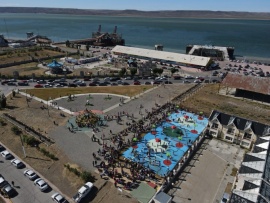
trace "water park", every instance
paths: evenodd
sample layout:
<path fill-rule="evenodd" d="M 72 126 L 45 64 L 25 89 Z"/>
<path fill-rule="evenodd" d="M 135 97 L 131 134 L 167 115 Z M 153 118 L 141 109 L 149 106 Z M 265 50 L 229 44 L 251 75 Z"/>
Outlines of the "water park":
<path fill-rule="evenodd" d="M 124 157 L 129 160 L 143 165 L 145 167 L 150 169 L 160 176 L 163 177 L 167 176 L 175 167 L 185 161 L 184 159 L 186 159 L 185 155 L 189 156 L 190 151 L 198 144 L 198 140 L 200 135 L 208 124 L 208 119 L 202 116 L 204 112 L 200 112 L 199 115 L 179 110 L 174 113 L 168 114 L 166 119 L 158 126 L 152 124 L 152 130 L 143 136 L 142 139 L 133 138 L 133 142 L 132 146 L 127 149 L 123 154 Z"/>

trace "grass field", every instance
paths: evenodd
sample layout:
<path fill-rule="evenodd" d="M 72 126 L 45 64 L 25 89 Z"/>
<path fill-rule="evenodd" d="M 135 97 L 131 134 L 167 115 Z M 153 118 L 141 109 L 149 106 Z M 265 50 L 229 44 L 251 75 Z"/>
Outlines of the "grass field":
<path fill-rule="evenodd" d="M 48 100 L 48 98 L 57 98 L 61 96 L 66 96 L 70 94 L 73 95 L 78 94 L 99 93 L 118 94 L 126 96 L 134 96 L 139 94 L 147 90 L 152 88 L 152 86 L 148 85 L 149 86 L 145 86 L 141 85 L 143 86 L 130 86 L 102 87 L 87 87 L 67 88 L 57 88 L 39 89 L 35 89 L 27 90 L 27 94 L 31 94 L 44 100 Z"/>
<path fill-rule="evenodd" d="M 3 55 L 0 56 L 0 64 L 10 63 L 14 62 L 18 62 L 28 60 L 32 57 L 37 58 L 47 57 L 48 56 L 53 57 L 62 54 L 61 52 L 58 52 L 50 50 L 45 49 L 33 51 L 29 51 L 28 49 L 22 49 L 24 50 L 8 51 L 7 54 Z"/>
<path fill-rule="evenodd" d="M 0 71 L 1 75 L 9 76 L 13 76 L 13 72 L 16 71 L 18 71 L 20 76 L 32 76 L 32 72 L 33 73 L 37 76 L 44 75 L 44 72 L 47 70 L 37 67 L 38 63 L 33 62 L 33 63 L 24 64 L 15 66 L 13 66 L 6 68 L 1 68 Z"/>
<path fill-rule="evenodd" d="M 248 119 L 264 123 L 269 125 L 270 119 L 270 106 L 268 106 L 258 102 L 254 102 L 246 100 L 234 98 L 223 95 L 218 94 L 218 90 L 219 86 L 218 84 L 209 84 L 180 104 L 185 108 L 187 108 L 195 112 L 203 111 L 207 115 L 209 116 L 212 110 L 216 110 Z"/>

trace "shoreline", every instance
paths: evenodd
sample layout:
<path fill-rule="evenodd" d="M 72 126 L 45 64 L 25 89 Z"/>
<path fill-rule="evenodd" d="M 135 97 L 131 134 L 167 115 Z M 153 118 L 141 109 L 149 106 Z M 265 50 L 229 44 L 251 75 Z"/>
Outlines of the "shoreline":
<path fill-rule="evenodd" d="M 0 15 L 9 14 L 31 14 L 50 15 L 66 15 L 77 16 L 81 16 L 98 17 L 96 16 L 103 17 L 110 17 L 129 18 L 146 18 L 163 19 L 161 18 L 168 19 L 193 19 L 212 20 L 245 20 L 264 21 L 270 21 L 270 17 L 268 18 L 261 18 L 241 17 L 238 18 L 236 17 L 213 17 L 199 16 L 201 15 L 195 16 L 189 16 L 191 17 L 185 16 L 181 17 L 173 16 L 161 16 L 163 17 L 148 15 L 130 15 L 122 14 L 124 15 L 118 14 L 119 15 L 110 14 L 112 15 L 96 14 L 91 14 L 63 13 L 56 13 L 36 12 L 23 12 L 25 13 L 19 12 L 2 12 Z"/>

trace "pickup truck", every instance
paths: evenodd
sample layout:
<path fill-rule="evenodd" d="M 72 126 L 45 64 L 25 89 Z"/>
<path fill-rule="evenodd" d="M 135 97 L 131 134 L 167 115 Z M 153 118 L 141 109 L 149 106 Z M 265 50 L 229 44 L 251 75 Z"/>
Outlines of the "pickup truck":
<path fill-rule="evenodd" d="M 93 186 L 93 183 L 89 182 L 86 182 L 88 183 L 84 183 L 86 184 L 84 185 L 78 190 L 77 194 L 73 196 L 73 200 L 77 203 L 79 203 L 81 200 L 82 199 L 90 192 Z"/>

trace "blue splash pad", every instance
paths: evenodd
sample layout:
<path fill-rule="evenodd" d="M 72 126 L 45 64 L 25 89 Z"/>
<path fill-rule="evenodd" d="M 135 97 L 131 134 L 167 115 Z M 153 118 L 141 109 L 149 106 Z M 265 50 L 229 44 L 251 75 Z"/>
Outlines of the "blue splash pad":
<path fill-rule="evenodd" d="M 163 122 L 160 126 L 155 127 L 156 135 L 154 135 L 150 132 L 145 135 L 141 140 L 137 142 L 136 148 L 131 147 L 126 150 L 123 154 L 124 157 L 130 160 L 141 164 L 148 168 L 149 168 L 162 177 L 166 176 L 175 166 L 188 150 L 192 144 L 198 137 L 208 124 L 208 118 L 199 119 L 198 115 L 183 111 L 179 111 L 170 115 L 166 118 L 170 121 Z M 163 128 L 170 128 L 173 126 L 182 130 L 184 135 L 180 141 L 177 137 L 170 137 L 163 133 Z M 170 165 L 164 165 L 164 160 L 170 160 Z M 198 133 L 195 134 L 190 131 L 195 129 Z M 177 143 L 181 142 L 181 148 L 177 147 Z"/>

